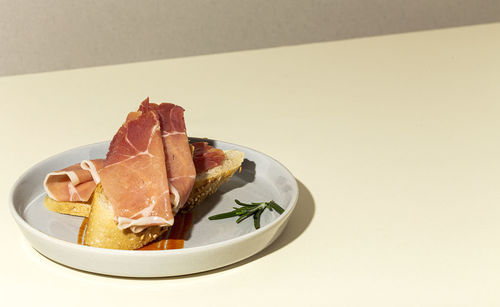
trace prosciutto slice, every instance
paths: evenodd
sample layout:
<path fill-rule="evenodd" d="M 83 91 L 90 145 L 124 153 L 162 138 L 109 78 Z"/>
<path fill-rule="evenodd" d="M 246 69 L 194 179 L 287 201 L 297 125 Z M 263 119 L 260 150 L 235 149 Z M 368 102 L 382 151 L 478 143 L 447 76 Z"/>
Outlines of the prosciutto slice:
<path fill-rule="evenodd" d="M 103 166 L 105 160 L 101 159 L 97 159 L 95 160 L 85 160 L 58 171 L 52 172 L 46 175 L 44 182 L 44 188 L 49 197 L 57 201 L 67 201 L 84 202 L 88 201 L 100 179 L 98 172 Z"/>
<path fill-rule="evenodd" d="M 113 207 L 115 218 L 120 229 L 130 229 L 137 233 L 150 226 L 169 226 L 173 224 L 174 218 L 172 213 L 169 195 L 169 189 L 159 120 L 155 112 L 131 112 L 128 116 L 126 121 L 113 138 L 103 167 L 99 174 L 105 194 Z"/>
<path fill-rule="evenodd" d="M 174 213 L 183 207 L 187 200 L 194 184 L 196 173 L 186 132 L 186 128 L 183 115 L 185 110 L 182 107 L 168 103 L 163 103 L 159 104 L 149 103 L 149 97 L 139 106 L 139 111 L 145 112 L 152 111 L 159 115 L 161 131 L 163 141 L 168 179 L 172 204 Z"/>
<path fill-rule="evenodd" d="M 215 148 L 211 146 L 206 142 L 196 142 L 191 144 L 195 147 L 194 148 L 193 159 L 197 174 L 201 173 L 213 168 L 222 164 L 225 158 L 224 152 L 220 149 Z"/>

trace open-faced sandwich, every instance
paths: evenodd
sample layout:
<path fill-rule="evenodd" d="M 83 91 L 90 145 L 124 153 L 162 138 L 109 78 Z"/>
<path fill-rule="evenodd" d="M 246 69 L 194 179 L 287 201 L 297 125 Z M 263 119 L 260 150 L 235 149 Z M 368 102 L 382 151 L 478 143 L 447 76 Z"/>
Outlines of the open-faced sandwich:
<path fill-rule="evenodd" d="M 212 194 L 240 168 L 244 157 L 243 153 L 235 150 L 224 151 L 213 147 L 204 142 L 189 144 L 183 115 L 185 110 L 179 106 L 169 103 L 153 104 L 147 99 L 141 103 L 137 112 L 129 113 L 124 124 L 120 127 L 111 142 L 105 159 L 86 160 L 61 170 L 49 173 L 45 178 L 44 185 L 47 195 L 44 201 L 45 206 L 50 210 L 60 213 L 88 217 L 88 223 L 85 236 L 85 244 L 90 246 L 117 249 L 137 249 L 156 239 L 175 223 L 175 216 L 178 212 L 191 210 Z"/>

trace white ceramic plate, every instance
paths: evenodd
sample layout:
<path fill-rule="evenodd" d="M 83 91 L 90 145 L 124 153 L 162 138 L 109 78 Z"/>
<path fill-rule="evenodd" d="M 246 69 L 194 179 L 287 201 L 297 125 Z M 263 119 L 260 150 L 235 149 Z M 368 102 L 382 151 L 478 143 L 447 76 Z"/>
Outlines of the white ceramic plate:
<path fill-rule="evenodd" d="M 59 263 L 81 270 L 110 275 L 136 277 L 152 277 L 171 276 L 195 273 L 222 267 L 242 260 L 262 250 L 276 239 L 284 228 L 296 204 L 298 196 L 298 187 L 293 175 L 280 163 L 268 156 L 254 150 L 241 146 L 224 142 L 209 140 L 216 148 L 241 150 L 246 154 L 241 173 L 236 174 L 213 195 L 202 203 L 193 213 L 194 223 L 182 249 L 153 251 L 130 251 L 96 248 L 77 244 L 78 232 L 83 218 L 54 213 L 45 208 L 43 202 L 45 195 L 42 183 L 47 172 L 60 169 L 85 159 L 104 158 L 110 142 L 97 143 L 77 148 L 58 154 L 39 163 L 28 170 L 19 178 L 11 190 L 10 205 L 11 212 L 24 235 L 35 249 L 47 257 Z M 272 199 L 286 210 L 282 215 L 266 210 L 261 217 L 261 228 L 255 231 L 251 217 L 237 225 L 234 219 L 208 221 L 208 216 L 233 210 L 234 199 L 249 202 L 268 201 Z"/>

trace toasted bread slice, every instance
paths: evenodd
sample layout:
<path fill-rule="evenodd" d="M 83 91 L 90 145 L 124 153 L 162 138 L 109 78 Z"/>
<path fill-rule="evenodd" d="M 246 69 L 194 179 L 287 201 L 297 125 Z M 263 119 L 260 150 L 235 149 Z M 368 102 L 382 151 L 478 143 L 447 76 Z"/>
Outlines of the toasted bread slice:
<path fill-rule="evenodd" d="M 149 227 L 139 233 L 135 233 L 129 230 L 120 230 L 117 225 L 114 219 L 114 212 L 110 202 L 105 195 L 101 183 L 96 188 L 91 206 L 91 210 L 85 234 L 84 244 L 90 246 L 114 249 L 137 249 L 154 240 L 165 231 L 169 227 L 158 227 L 160 226 Z"/>
<path fill-rule="evenodd" d="M 200 204 L 208 196 L 216 192 L 219 187 L 230 179 L 237 170 L 241 167 L 244 157 L 244 153 L 234 150 L 224 151 L 226 158 L 221 165 L 208 170 L 207 171 L 197 175 L 195 181 L 193 188 L 187 201 L 182 211 L 186 212 L 191 210 Z"/>
<path fill-rule="evenodd" d="M 91 207 L 92 197 L 86 202 L 75 202 L 57 201 L 53 199 L 48 196 L 44 197 L 44 204 L 46 208 L 52 211 L 59 213 L 84 217 L 88 217 L 90 212 Z"/>
<path fill-rule="evenodd" d="M 85 236 L 84 244 L 97 247 L 116 249 L 137 249 L 149 243 L 166 231 L 168 227 L 149 227 L 139 233 L 134 233 L 129 230 L 120 230 L 115 222 L 113 209 L 104 193 L 102 186 L 99 184 L 94 193 L 90 211 L 88 224 Z M 243 161 L 244 153 L 233 150 L 225 151 L 226 157 L 222 165 L 213 168 L 201 174 L 197 175 L 193 189 L 183 211 L 189 211 L 198 205 L 208 196 L 212 194 L 240 168 Z"/>

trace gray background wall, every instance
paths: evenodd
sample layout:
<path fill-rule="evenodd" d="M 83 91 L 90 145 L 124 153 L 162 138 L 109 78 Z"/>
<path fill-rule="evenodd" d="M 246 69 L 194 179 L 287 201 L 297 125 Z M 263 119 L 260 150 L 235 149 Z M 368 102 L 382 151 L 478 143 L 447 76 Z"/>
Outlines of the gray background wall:
<path fill-rule="evenodd" d="M 0 75 L 10 75 L 168 58 L 306 43 L 466 25 L 500 21 L 500 0 L 333 0 L 329 1 L 313 0 L 308 1 L 292 0 L 199 0 L 131 1 L 89 0 L 75 1 L 53 0 L 0 0 Z"/>

